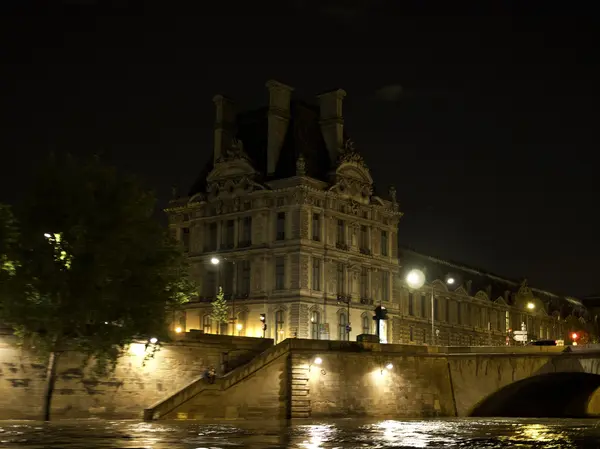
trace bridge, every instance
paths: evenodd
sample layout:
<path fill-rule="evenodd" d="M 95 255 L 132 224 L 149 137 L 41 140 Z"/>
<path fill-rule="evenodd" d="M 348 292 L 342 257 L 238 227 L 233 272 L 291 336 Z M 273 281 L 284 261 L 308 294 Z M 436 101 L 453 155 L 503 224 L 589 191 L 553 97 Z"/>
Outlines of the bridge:
<path fill-rule="evenodd" d="M 144 419 L 272 419 L 353 416 L 388 418 L 445 417 L 460 416 L 537 417 L 584 417 L 600 415 L 600 346 L 580 347 L 435 347 L 294 339 L 288 339 L 268 349 L 246 364 L 235 369 L 210 385 L 199 378 L 144 410 Z"/>

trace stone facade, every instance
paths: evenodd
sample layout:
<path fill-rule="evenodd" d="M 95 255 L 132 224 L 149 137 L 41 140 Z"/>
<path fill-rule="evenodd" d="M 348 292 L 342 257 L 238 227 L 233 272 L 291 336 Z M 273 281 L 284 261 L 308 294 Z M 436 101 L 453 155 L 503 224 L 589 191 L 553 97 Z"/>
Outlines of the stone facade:
<path fill-rule="evenodd" d="M 126 355 L 120 359 L 114 372 L 108 377 L 95 376 L 91 365 L 83 369 L 83 358 L 75 353 L 67 352 L 60 356 L 57 371 L 57 381 L 52 404 L 52 417 L 57 418 L 79 418 L 96 417 L 119 418 L 140 418 L 144 409 L 155 402 L 171 395 L 202 374 L 207 367 L 213 366 L 220 370 L 223 354 L 228 353 L 231 364 L 244 363 L 273 343 L 269 340 L 208 335 L 200 337 L 195 341 L 182 341 L 162 347 L 153 358 L 144 363 L 146 349 L 143 343 L 132 344 Z M 0 419 L 40 419 L 45 383 L 46 367 L 42 360 L 16 346 L 14 336 L 0 336 Z"/>
<path fill-rule="evenodd" d="M 406 250 L 398 251 L 398 226 L 401 215 L 393 186 L 384 197 L 376 192 L 368 167 L 344 129 L 342 106 L 345 91 L 337 90 L 318 96 L 316 107 L 293 100 L 291 87 L 269 80 L 269 107 L 236 115 L 233 102 L 222 96 L 215 97 L 216 114 L 213 156 L 187 196 L 173 199 L 167 210 L 171 232 L 180 241 L 192 265 L 192 275 L 199 285 L 200 299 L 188 305 L 186 312 L 173 326 L 213 333 L 218 331 L 254 337 L 266 336 L 278 342 L 289 337 L 353 341 L 358 334 L 376 334 L 372 311 L 378 304 L 387 307 L 390 319 L 380 328 L 383 342 L 414 344 L 467 345 L 498 345 L 515 344 L 511 331 L 526 325 L 529 339 L 562 339 L 571 328 L 563 323 L 566 316 L 579 308 L 563 298 L 504 279 Z M 231 321 L 221 330 L 210 318 L 210 303 L 221 284 L 231 308 Z M 405 281 L 407 267 L 425 269 L 427 279 L 423 287 L 412 291 Z M 263 334 L 260 313 L 266 316 L 267 328 Z M 458 280 L 451 286 L 444 281 L 451 275 Z"/>

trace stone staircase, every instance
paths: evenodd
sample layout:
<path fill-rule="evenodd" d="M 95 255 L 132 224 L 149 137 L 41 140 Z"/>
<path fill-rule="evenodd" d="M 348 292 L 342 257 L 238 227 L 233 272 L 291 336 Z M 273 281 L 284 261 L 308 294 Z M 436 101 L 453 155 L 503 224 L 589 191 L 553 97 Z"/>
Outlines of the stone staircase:
<path fill-rule="evenodd" d="M 291 401 L 290 418 L 309 418 L 310 414 L 309 379 L 309 367 L 304 363 L 306 358 L 301 355 L 292 354 L 291 359 L 292 363 L 288 364 L 288 370 L 291 386 Z"/>
<path fill-rule="evenodd" d="M 209 384 L 201 377 L 194 380 L 175 393 L 145 409 L 143 415 L 145 422 L 160 419 L 186 419 L 220 417 L 230 418 L 241 417 L 248 419 L 260 419 L 264 417 L 264 407 L 260 403 L 261 399 L 256 403 L 243 407 L 243 416 L 240 416 L 239 407 L 223 405 L 226 393 L 240 383 L 288 356 L 290 352 L 291 340 L 286 340 L 276 345 L 271 347 L 255 357 L 243 366 L 239 366 L 222 377 L 217 379 L 214 384 Z M 297 385 L 300 390 L 307 391 L 308 376 L 304 373 L 293 371 L 291 377 L 302 383 Z M 289 380 L 288 373 L 284 373 L 286 377 L 280 380 L 286 385 Z M 299 405 L 298 414 L 306 408 Z M 274 401 L 270 400 L 269 406 L 274 407 Z M 288 392 L 283 392 L 284 397 L 288 397 Z M 197 413 L 199 409 L 203 410 L 201 414 Z M 286 365 L 291 366 L 285 361 Z"/>

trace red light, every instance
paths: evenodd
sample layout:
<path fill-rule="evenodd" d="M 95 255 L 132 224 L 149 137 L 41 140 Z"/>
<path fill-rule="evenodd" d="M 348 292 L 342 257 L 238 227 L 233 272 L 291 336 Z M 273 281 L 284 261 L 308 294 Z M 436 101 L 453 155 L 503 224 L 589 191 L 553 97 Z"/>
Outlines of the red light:
<path fill-rule="evenodd" d="M 576 333 L 574 333 L 571 335 L 572 339 L 573 340 L 577 340 L 578 338 L 578 334 Z"/>

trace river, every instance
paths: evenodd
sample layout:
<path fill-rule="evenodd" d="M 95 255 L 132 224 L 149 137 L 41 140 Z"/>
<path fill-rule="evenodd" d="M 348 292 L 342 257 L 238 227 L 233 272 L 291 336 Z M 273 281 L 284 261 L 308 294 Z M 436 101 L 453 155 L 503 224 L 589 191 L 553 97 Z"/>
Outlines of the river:
<path fill-rule="evenodd" d="M 316 421 L 296 422 L 289 426 L 282 423 L 266 423 L 234 422 L 214 424 L 189 421 L 158 422 L 83 420 L 54 422 L 47 424 L 29 421 L 0 421 L 0 448 L 49 449 L 143 449 L 190 449 L 245 448 L 249 449 L 300 448 L 310 449 L 325 448 L 435 448 L 486 449 L 512 447 L 523 449 L 528 448 L 553 449 L 576 448 L 597 449 L 600 445 L 600 420 L 502 419 L 463 419 L 388 421 L 345 419 Z"/>

